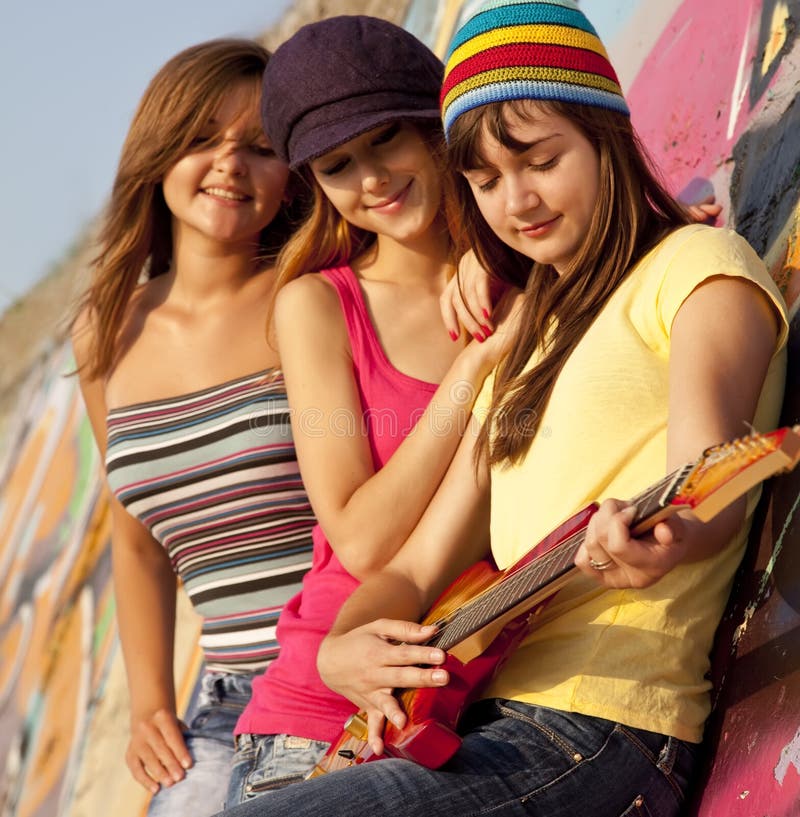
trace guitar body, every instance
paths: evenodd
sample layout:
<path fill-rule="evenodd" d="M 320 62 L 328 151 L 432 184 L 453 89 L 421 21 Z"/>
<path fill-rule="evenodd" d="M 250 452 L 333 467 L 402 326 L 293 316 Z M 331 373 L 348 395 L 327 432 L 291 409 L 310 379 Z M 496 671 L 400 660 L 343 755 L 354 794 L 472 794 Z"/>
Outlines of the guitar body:
<path fill-rule="evenodd" d="M 443 666 L 451 675 L 447 687 L 409 689 L 400 691 L 397 696 L 409 719 L 402 730 L 387 722 L 383 736 L 386 755 L 374 755 L 367 742 L 366 713 L 360 712 L 350 718 L 343 732 L 310 774 L 309 778 L 350 766 L 391 756 L 408 759 L 429 768 L 438 768 L 454 755 L 462 741 L 455 729 L 467 707 L 476 700 L 504 662 L 514 651 L 530 630 L 532 620 L 552 597 L 552 592 L 547 598 L 499 625 L 496 620 L 487 625 L 490 636 L 481 630 L 456 646 L 462 648 L 467 642 L 475 644 L 468 659 L 462 661 L 450 650 Z M 487 560 L 480 561 L 460 575 L 440 596 L 423 619 L 423 624 L 444 621 L 477 596 L 498 586 L 517 570 L 543 555 L 585 527 L 597 506 L 591 505 L 566 521 L 515 564 L 503 571 L 496 570 Z"/>

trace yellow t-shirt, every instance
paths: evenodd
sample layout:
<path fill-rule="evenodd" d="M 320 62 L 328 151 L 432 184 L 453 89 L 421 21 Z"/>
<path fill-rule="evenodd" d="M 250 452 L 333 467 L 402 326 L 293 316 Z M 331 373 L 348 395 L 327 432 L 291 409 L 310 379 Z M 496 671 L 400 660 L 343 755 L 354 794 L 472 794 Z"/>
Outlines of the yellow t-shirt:
<path fill-rule="evenodd" d="M 785 371 L 786 307 L 766 268 L 746 241 L 731 230 L 691 224 L 674 232 L 644 258 L 619 287 L 564 365 L 526 459 L 519 466 L 493 468 L 491 487 L 491 543 L 498 566 L 511 566 L 558 524 L 593 501 L 610 497 L 631 498 L 665 476 L 670 334 L 673 319 L 684 301 L 701 282 L 718 275 L 744 277 L 761 287 L 783 318 L 775 353 L 761 395 L 754 424 L 758 430 L 770 430 L 778 421 Z M 698 743 L 709 711 L 708 655 L 746 539 L 746 528 L 716 557 L 676 568 L 646 590 L 607 591 L 583 575 L 561 591 L 544 611 L 541 624 L 514 654 L 485 694 L 613 720 Z M 475 414 L 481 419 L 490 399 L 490 381 L 476 403 Z M 755 491 L 748 506 L 748 526 L 757 495 Z"/>

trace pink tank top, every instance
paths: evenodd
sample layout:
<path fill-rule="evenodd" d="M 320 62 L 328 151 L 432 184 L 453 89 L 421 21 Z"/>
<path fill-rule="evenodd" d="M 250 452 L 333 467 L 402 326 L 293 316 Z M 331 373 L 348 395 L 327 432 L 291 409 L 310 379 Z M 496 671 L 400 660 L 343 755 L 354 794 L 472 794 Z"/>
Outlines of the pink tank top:
<path fill-rule="evenodd" d="M 358 584 L 339 562 L 319 525 L 313 529 L 313 565 L 304 578 L 301 592 L 286 603 L 279 618 L 277 633 L 280 651 L 265 673 L 254 680 L 251 700 L 238 721 L 235 733 L 268 734 L 287 734 L 331 742 L 340 735 L 345 720 L 356 710 L 352 704 L 326 687 L 316 670 L 316 656 L 320 643 L 329 630 L 341 606 Z M 421 416 L 437 388 L 436 384 L 425 382 L 399 372 L 387 359 L 368 314 L 358 279 L 348 266 L 320 272 L 336 288 L 346 323 L 363 415 L 357 419 L 368 438 L 376 471 L 384 465 Z"/>

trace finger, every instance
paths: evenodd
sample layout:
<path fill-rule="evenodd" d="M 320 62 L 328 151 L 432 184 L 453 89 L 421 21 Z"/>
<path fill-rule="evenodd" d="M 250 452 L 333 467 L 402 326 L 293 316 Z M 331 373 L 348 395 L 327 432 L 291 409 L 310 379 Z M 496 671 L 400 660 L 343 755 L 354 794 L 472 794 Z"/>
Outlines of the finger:
<path fill-rule="evenodd" d="M 683 541 L 685 529 L 685 522 L 677 515 L 660 521 L 653 529 L 652 532 L 653 538 L 657 541 L 659 545 L 665 548 L 672 548 Z"/>
<path fill-rule="evenodd" d="M 375 687 L 395 689 L 428 688 L 445 686 L 449 680 L 448 672 L 440 667 L 430 668 L 415 666 L 387 666 L 376 672 L 371 680 L 370 686 Z M 394 707 L 394 699 L 390 701 L 383 701 L 381 708 L 386 717 L 392 720 L 392 713 L 396 711 Z"/>
<path fill-rule="evenodd" d="M 149 744 L 146 743 L 137 747 L 134 751 L 136 757 L 143 767 L 145 772 L 151 780 L 165 787 L 170 787 L 173 783 L 171 776 L 162 763 L 158 755 Z M 131 761 L 128 766 L 132 768 Z"/>
<path fill-rule="evenodd" d="M 443 322 L 452 340 L 455 341 L 460 337 L 461 327 L 456 310 L 453 304 L 454 290 L 457 295 L 456 280 L 454 277 L 447 285 L 439 299 L 440 311 Z"/>
<path fill-rule="evenodd" d="M 464 299 L 463 292 L 459 292 L 458 297 L 453 299 L 453 305 L 461 324 L 468 333 L 477 340 L 481 341 L 486 339 L 487 332 L 478 319 L 472 312 Z"/>
<path fill-rule="evenodd" d="M 475 280 L 474 291 L 474 312 L 479 315 L 484 323 L 494 330 L 495 325 L 492 319 L 493 307 L 490 291 L 490 282 L 488 277 L 482 277 Z"/>
<path fill-rule="evenodd" d="M 165 744 L 165 750 L 169 753 L 165 758 L 167 767 L 176 781 L 184 777 L 184 771 L 193 765 L 192 758 L 186 745 L 180 722 L 171 719 L 158 724 Z"/>
<path fill-rule="evenodd" d="M 721 205 L 710 203 L 698 203 L 700 204 L 687 205 L 686 209 L 693 221 L 701 223 L 712 221 L 718 217 L 722 210 Z"/>
<path fill-rule="evenodd" d="M 173 716 L 162 715 L 157 713 L 154 717 L 152 723 L 148 724 L 144 731 L 145 743 L 139 750 L 144 759 L 147 769 L 152 773 L 157 772 L 157 776 L 162 785 L 168 786 L 183 779 L 185 775 L 185 771 L 169 744 L 167 738 L 167 734 L 173 734 L 173 742 L 176 740 L 183 744 L 183 738 L 179 731 L 174 738 L 174 732 L 177 728 L 177 722 Z M 150 763 L 149 758 L 143 753 L 149 750 L 157 760 L 161 769 Z"/>
<path fill-rule="evenodd" d="M 368 710 L 368 742 L 373 752 L 379 756 L 384 754 L 384 750 L 383 733 L 385 720 L 382 713 L 374 710 Z"/>
<path fill-rule="evenodd" d="M 185 770 L 170 746 L 170 738 L 174 744 L 178 742 L 183 745 L 183 750 L 188 755 L 183 744 L 183 738 L 179 731 L 175 734 L 177 727 L 177 721 L 171 717 L 162 717 L 157 714 L 144 731 L 145 745 L 139 748 L 140 755 L 144 757 L 146 766 L 151 773 L 156 772 L 156 767 L 150 763 L 149 758 L 143 754 L 148 750 L 157 758 L 163 772 L 159 770 L 158 778 L 162 785 L 170 785 L 183 779 L 185 775 Z"/>
<path fill-rule="evenodd" d="M 612 515 L 609 521 L 606 546 L 606 550 L 613 556 L 616 548 L 625 548 L 634 534 L 630 530 L 637 513 L 637 507 L 631 503 L 622 507 Z"/>
<path fill-rule="evenodd" d="M 477 323 L 483 336 L 487 337 L 494 332 L 494 325 L 491 320 L 490 310 L 487 306 L 487 301 L 491 305 L 488 295 L 488 277 L 479 266 L 480 274 L 461 275 L 459 270 L 459 275 L 461 302 L 467 318 Z"/>
<path fill-rule="evenodd" d="M 128 758 L 127 763 L 128 767 L 135 781 L 145 788 L 150 794 L 155 794 L 159 789 L 158 783 L 150 777 L 143 764 L 139 758 Z"/>
<path fill-rule="evenodd" d="M 378 619 L 364 629 L 379 635 L 383 638 L 401 643 L 421 644 L 432 638 L 437 631 L 436 625 L 432 624 L 423 625 L 416 622 L 412 622 L 392 619 Z"/>

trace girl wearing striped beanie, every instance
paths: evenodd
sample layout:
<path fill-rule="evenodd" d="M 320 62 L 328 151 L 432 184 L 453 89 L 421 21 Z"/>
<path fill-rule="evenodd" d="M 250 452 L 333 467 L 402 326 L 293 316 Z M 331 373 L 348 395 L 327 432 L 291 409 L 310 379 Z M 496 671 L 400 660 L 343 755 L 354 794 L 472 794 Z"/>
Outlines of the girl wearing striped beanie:
<path fill-rule="evenodd" d="M 462 180 L 461 226 L 481 261 L 501 279 L 524 286 L 521 323 L 508 356 L 487 381 L 472 410 L 481 430 L 466 435 L 425 515 L 386 569 L 368 578 L 347 601 L 319 652 L 318 665 L 324 682 L 366 710 L 372 750 L 393 756 L 372 764 L 353 756 L 350 769 L 275 793 L 266 808 L 230 812 L 231 816 L 384 814 L 437 817 L 468 814 L 614 817 L 643 814 L 676 817 L 685 806 L 710 705 L 709 652 L 745 542 L 756 495 L 741 496 L 704 523 L 685 511 L 653 521 L 652 486 L 714 444 L 739 436 L 743 427 L 771 428 L 778 420 L 785 366 L 786 308 L 762 261 L 736 232 L 687 222 L 684 212 L 656 178 L 633 132 L 618 80 L 592 24 L 571 0 L 493 0 L 480 8 L 457 33 L 447 58 L 441 106 L 451 161 Z M 447 653 L 430 643 L 435 628 L 415 624 L 458 572 L 487 554 L 487 542 L 496 565 L 513 573 L 466 610 L 505 609 L 521 575 L 552 592 L 547 604 L 517 622 L 530 628 L 520 642 L 485 627 Z M 470 693 L 474 703 L 459 723 L 460 748 L 437 770 L 391 731 L 401 726 L 412 736 L 420 713 L 417 699 L 404 711 L 391 689 L 428 686 L 456 699 L 464 678 L 459 660 L 476 660 L 474 654 L 502 656 L 493 680 Z M 530 550 L 567 520 L 565 573 L 543 559 L 528 573 Z M 434 618 L 448 632 L 452 611 Z M 499 646 L 506 637 L 518 646 L 505 652 Z"/>

